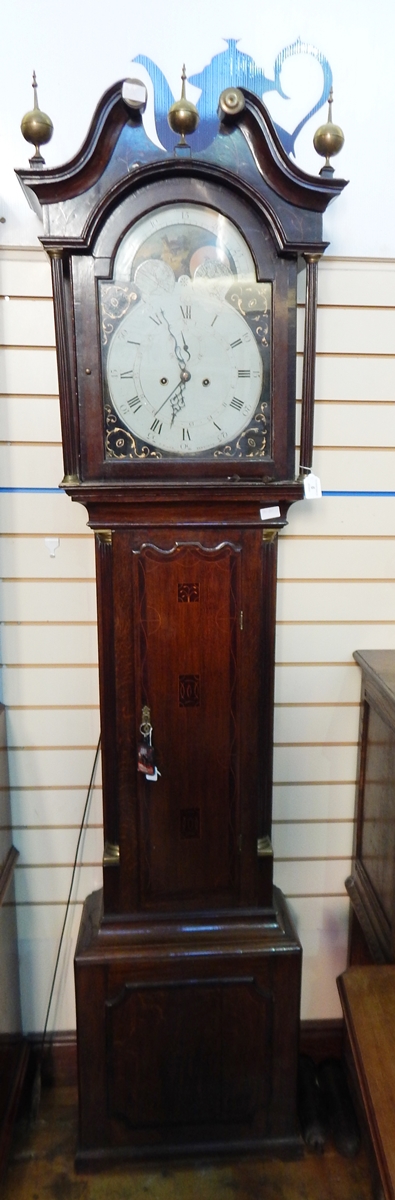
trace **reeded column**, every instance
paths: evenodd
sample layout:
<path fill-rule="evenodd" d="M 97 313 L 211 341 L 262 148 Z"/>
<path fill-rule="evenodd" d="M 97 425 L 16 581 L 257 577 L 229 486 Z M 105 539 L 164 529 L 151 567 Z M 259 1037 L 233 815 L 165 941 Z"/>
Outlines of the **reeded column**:
<path fill-rule="evenodd" d="M 79 446 L 77 407 L 70 369 L 70 361 L 71 357 L 67 334 L 68 325 L 62 250 L 58 248 L 49 248 L 48 252 L 51 264 L 57 357 L 64 465 L 65 476 L 63 482 L 63 486 L 79 484 L 78 444 Z"/>
<path fill-rule="evenodd" d="M 95 530 L 98 616 L 99 665 L 100 700 L 102 737 L 102 772 L 104 833 L 105 837 L 103 867 L 116 867 L 120 864 L 117 793 L 116 695 L 114 644 L 113 597 L 113 558 L 112 533 L 110 529 Z M 112 872 L 104 872 L 104 886 L 107 905 L 110 910 L 115 906 L 118 893 L 118 879 L 114 879 Z"/>
<path fill-rule="evenodd" d="M 300 456 L 299 469 L 301 478 L 311 470 L 313 454 L 314 419 L 315 375 L 317 308 L 318 264 L 322 254 L 305 253 L 304 257 L 306 261 L 306 293 L 303 372 L 300 448 Z"/>

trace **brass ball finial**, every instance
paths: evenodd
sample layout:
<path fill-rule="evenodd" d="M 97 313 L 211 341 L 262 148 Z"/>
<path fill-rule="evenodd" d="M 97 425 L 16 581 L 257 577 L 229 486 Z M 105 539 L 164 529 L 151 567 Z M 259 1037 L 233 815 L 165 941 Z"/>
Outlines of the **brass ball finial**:
<path fill-rule="evenodd" d="M 50 141 L 53 133 L 53 125 L 50 117 L 39 108 L 38 102 L 36 73 L 33 70 L 33 79 L 32 84 L 34 95 L 34 105 L 33 109 L 26 113 L 22 119 L 21 126 L 21 131 L 26 141 L 27 141 L 35 146 L 35 153 L 29 161 L 32 168 L 40 169 L 46 163 L 41 154 L 40 147 Z"/>
<path fill-rule="evenodd" d="M 172 104 L 168 113 L 168 122 L 170 127 L 175 133 L 179 134 L 181 139 L 180 144 L 181 146 L 185 145 L 185 135 L 193 133 L 196 129 L 199 122 L 199 114 L 195 105 L 186 98 L 185 92 L 186 70 L 184 63 L 181 77 L 182 81 L 181 98 Z"/>
<path fill-rule="evenodd" d="M 323 176 L 332 176 L 335 171 L 329 160 L 341 150 L 344 143 L 344 134 L 341 128 L 332 122 L 333 89 L 331 88 L 328 100 L 328 118 L 327 123 L 319 127 L 314 136 L 313 142 L 316 152 L 321 156 L 325 158 L 325 162 L 319 174 Z"/>

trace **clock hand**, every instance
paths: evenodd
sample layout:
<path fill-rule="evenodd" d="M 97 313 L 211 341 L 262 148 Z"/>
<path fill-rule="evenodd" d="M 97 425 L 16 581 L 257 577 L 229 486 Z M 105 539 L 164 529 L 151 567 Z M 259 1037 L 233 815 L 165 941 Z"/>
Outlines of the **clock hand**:
<path fill-rule="evenodd" d="M 158 414 L 168 401 L 172 402 L 172 397 L 181 389 L 183 390 L 187 381 L 191 378 L 190 374 L 186 370 L 181 373 L 181 377 L 179 382 L 169 395 L 165 399 L 156 411 L 154 415 L 156 416 Z M 172 409 L 174 405 L 171 403 Z M 184 401 L 183 404 L 181 407 L 184 406 Z"/>
<path fill-rule="evenodd" d="M 183 333 L 182 331 L 181 336 L 182 338 L 184 351 L 188 354 L 188 360 L 190 360 L 190 355 L 188 346 L 185 341 L 185 338 Z"/>
<path fill-rule="evenodd" d="M 171 425 L 172 426 L 177 415 L 185 405 L 184 395 L 185 383 L 182 379 L 179 385 L 179 393 L 175 395 L 170 401 L 172 410 L 172 414 Z"/>
<path fill-rule="evenodd" d="M 183 356 L 181 348 L 178 343 L 176 337 L 173 332 L 169 323 L 162 308 L 161 314 L 168 328 L 169 333 L 174 343 L 174 348 L 176 356 L 180 366 L 186 369 L 186 362 Z M 184 343 L 184 348 L 188 353 L 188 348 L 183 337 Z M 189 352 L 188 357 L 190 358 Z"/>

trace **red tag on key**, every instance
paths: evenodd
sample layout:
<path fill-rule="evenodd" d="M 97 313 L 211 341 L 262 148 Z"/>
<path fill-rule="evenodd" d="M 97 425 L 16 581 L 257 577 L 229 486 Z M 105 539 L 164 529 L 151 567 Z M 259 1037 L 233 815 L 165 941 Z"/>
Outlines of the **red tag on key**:
<path fill-rule="evenodd" d="M 154 752 L 154 748 L 151 746 L 143 743 L 138 746 L 138 770 L 146 775 L 154 775 L 155 771 Z"/>

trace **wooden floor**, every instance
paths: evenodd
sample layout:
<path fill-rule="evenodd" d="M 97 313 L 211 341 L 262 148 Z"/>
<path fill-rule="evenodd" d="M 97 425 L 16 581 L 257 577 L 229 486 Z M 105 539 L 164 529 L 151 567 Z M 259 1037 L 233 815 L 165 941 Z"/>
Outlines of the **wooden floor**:
<path fill-rule="evenodd" d="M 16 1128 L 9 1165 L 1 1193 L 2 1200 L 131 1200 L 229 1200 L 233 1195 L 239 1200 L 360 1200 L 371 1200 L 372 1195 L 368 1163 L 363 1151 L 352 1161 L 341 1158 L 330 1144 L 322 1158 L 307 1152 L 302 1160 L 291 1163 L 242 1159 L 225 1163 L 211 1162 L 129 1166 L 90 1176 L 75 1174 L 73 1164 L 77 1127 L 77 1095 L 74 1087 L 43 1088 L 40 1111 L 36 1124 L 28 1130 L 26 1121 L 21 1121 Z"/>

